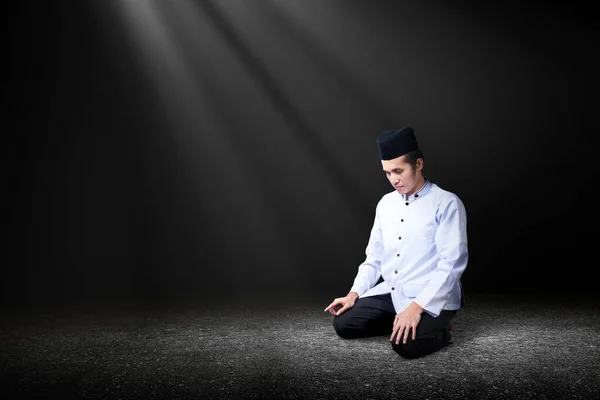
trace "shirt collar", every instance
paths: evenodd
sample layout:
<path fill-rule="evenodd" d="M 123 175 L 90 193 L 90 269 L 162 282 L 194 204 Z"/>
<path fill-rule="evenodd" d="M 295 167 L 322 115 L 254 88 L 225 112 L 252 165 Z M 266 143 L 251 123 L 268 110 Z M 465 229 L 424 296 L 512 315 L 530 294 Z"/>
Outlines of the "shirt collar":
<path fill-rule="evenodd" d="M 405 194 L 401 194 L 403 200 L 406 201 L 413 201 L 420 197 L 424 196 L 430 189 L 431 188 L 431 184 L 429 180 L 425 178 L 425 182 L 424 184 L 418 191 L 407 197 Z"/>

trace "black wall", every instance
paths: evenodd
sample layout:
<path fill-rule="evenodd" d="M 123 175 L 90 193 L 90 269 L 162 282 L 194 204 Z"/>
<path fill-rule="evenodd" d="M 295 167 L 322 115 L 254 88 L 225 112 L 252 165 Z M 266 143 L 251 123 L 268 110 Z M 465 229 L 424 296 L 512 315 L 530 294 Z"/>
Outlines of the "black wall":
<path fill-rule="evenodd" d="M 425 173 L 430 180 L 460 196 L 467 208 L 470 262 L 463 279 L 466 292 L 581 294 L 594 296 L 598 215 L 595 206 L 598 173 L 596 150 L 598 99 L 598 30 L 592 13 L 576 3 L 510 2 L 483 5 L 476 2 L 321 1 L 138 2 L 132 19 L 123 14 L 125 1 L 20 2 L 5 9 L 2 102 L 9 244 L 2 271 L 2 301 L 8 305 L 111 303 L 189 300 L 234 301 L 246 299 L 267 303 L 278 298 L 327 301 L 348 291 L 364 252 L 377 200 L 391 189 L 380 168 L 375 139 L 380 130 L 412 125 L 425 153 Z M 154 14 L 141 12 L 140 4 L 153 4 Z M 160 16 L 161 25 L 151 25 L 147 15 Z M 139 28 L 147 28 L 146 37 L 135 35 Z"/>

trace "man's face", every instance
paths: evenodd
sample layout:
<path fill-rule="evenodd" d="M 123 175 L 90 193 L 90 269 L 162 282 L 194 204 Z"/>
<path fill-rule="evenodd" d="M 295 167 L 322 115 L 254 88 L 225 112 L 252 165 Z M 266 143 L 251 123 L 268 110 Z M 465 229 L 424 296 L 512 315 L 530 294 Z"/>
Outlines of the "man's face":
<path fill-rule="evenodd" d="M 421 181 L 422 177 L 421 171 L 423 164 L 423 159 L 417 159 L 417 168 L 413 169 L 411 164 L 407 163 L 405 160 L 405 156 L 401 156 L 390 160 L 381 160 L 382 167 L 388 179 L 397 192 L 401 194 L 413 194 L 416 185 Z"/>

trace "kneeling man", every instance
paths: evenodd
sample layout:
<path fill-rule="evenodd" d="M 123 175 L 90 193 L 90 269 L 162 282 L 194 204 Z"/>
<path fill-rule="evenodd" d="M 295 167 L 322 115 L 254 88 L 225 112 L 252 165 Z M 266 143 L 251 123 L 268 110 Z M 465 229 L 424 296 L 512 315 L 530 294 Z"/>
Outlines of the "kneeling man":
<path fill-rule="evenodd" d="M 366 250 L 366 259 L 359 267 L 351 289 L 346 296 L 335 299 L 325 310 L 334 315 L 333 325 L 338 335 L 344 338 L 355 338 L 389 334 L 393 350 L 405 358 L 415 358 L 437 351 L 450 342 L 450 321 L 464 303 L 460 279 L 467 265 L 468 256 L 465 206 L 457 195 L 441 188 L 423 176 L 424 157 L 411 127 L 380 132 L 377 139 L 382 167 L 394 190 L 384 195 L 376 206 L 374 222 Z"/>

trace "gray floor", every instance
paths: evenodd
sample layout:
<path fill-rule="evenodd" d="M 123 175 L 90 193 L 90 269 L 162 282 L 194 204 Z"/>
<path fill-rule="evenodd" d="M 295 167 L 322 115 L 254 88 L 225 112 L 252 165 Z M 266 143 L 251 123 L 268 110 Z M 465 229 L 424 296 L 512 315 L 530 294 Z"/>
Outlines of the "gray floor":
<path fill-rule="evenodd" d="M 212 309 L 180 308 L 151 312 L 43 312 L 24 314 L 4 314 L 0 328 L 0 393 L 3 399 L 31 398 L 156 399 L 268 398 L 325 399 L 333 398 L 390 399 L 600 399 L 600 309 L 594 301 L 523 299 L 493 296 L 472 296 L 467 305 L 455 318 L 452 344 L 437 353 L 415 360 L 405 360 L 392 351 L 387 337 L 345 340 L 336 336 L 331 325 L 331 317 L 321 311 L 326 304 L 306 303 L 293 307 L 216 307 Z"/>

